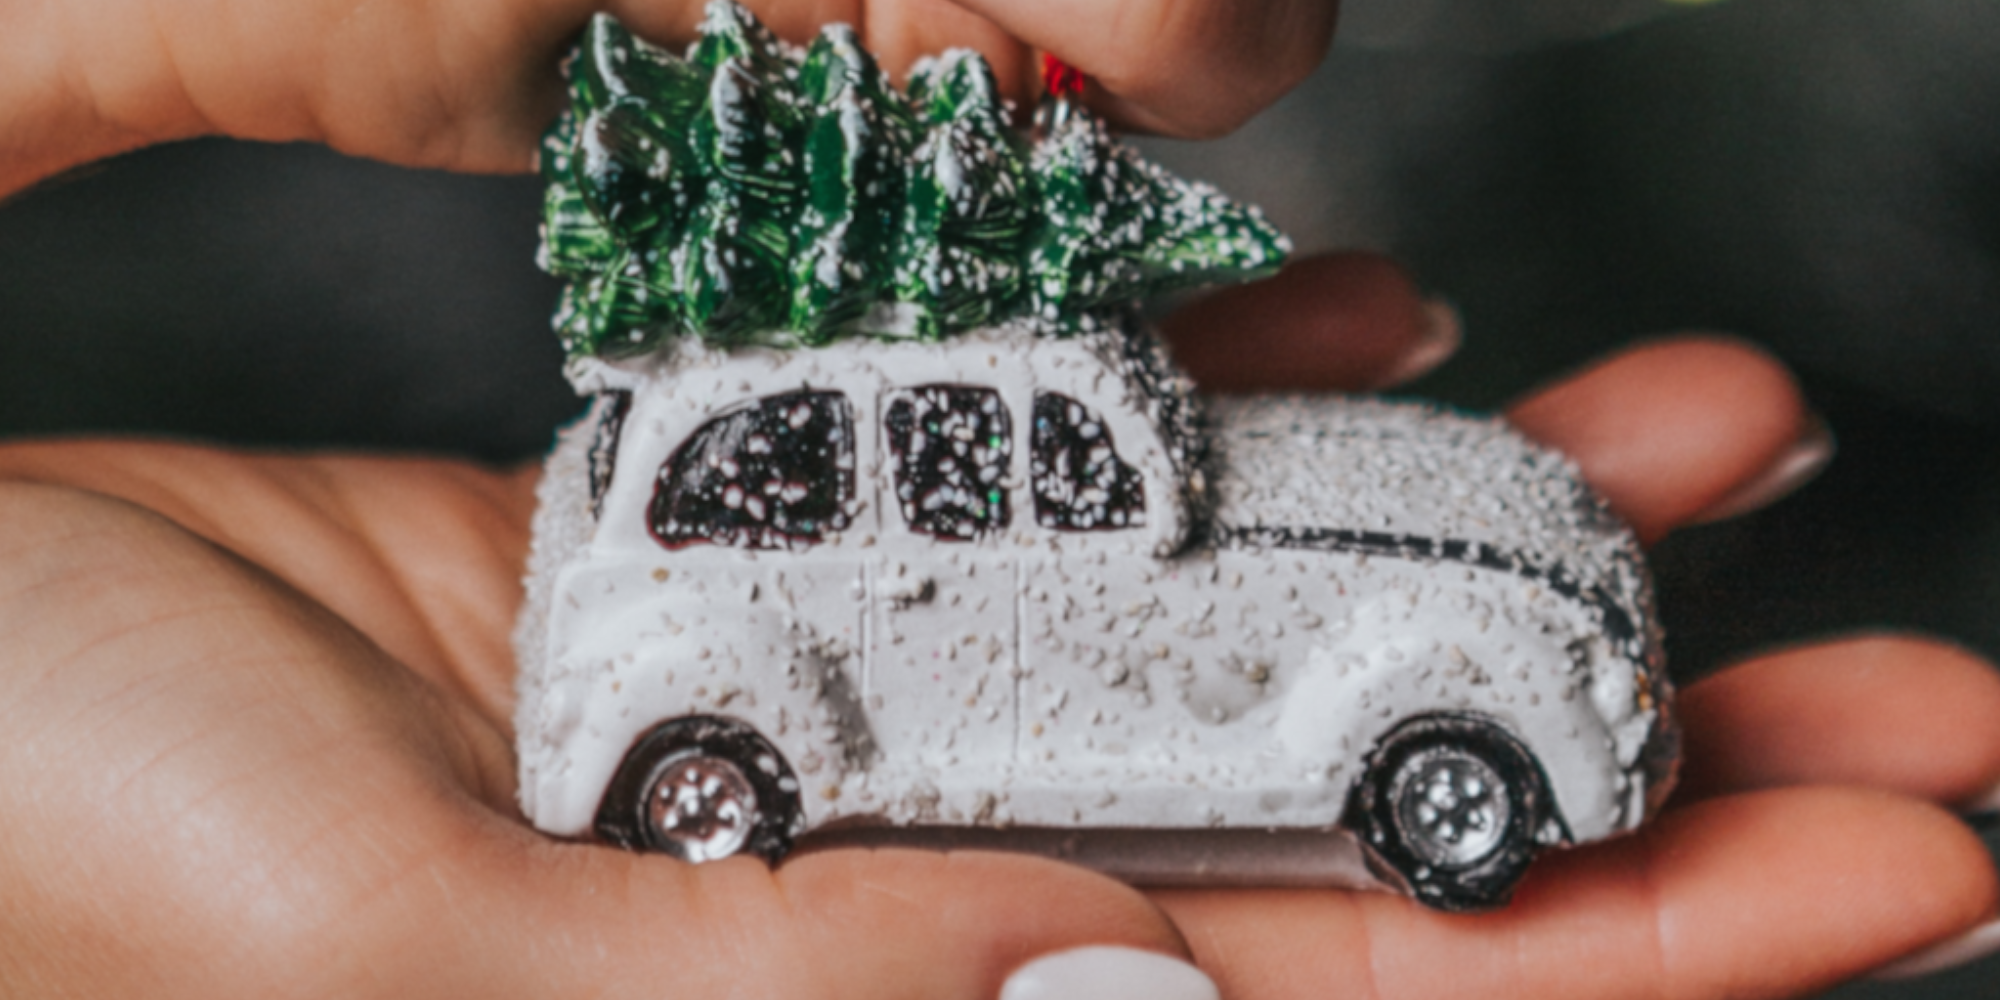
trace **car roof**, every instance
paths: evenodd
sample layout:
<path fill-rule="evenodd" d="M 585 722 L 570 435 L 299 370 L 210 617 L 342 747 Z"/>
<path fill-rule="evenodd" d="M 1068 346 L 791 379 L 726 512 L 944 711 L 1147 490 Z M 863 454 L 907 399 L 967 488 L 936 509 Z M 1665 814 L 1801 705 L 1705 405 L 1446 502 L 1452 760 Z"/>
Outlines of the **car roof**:
<path fill-rule="evenodd" d="M 1207 402 L 1216 473 L 1213 489 L 1216 523 L 1228 529 L 1333 530 L 1438 543 L 1471 543 L 1534 567 L 1562 567 L 1588 584 L 1605 583 L 1634 562 L 1635 543 L 1565 455 L 1530 441 L 1499 418 L 1467 416 L 1427 404 L 1329 396 L 1272 395 L 1219 397 Z"/>

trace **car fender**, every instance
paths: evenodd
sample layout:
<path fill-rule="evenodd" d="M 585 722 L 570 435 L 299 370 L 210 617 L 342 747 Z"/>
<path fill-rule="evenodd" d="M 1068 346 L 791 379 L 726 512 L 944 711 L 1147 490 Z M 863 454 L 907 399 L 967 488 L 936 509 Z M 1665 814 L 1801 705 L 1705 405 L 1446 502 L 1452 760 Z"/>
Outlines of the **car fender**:
<path fill-rule="evenodd" d="M 1589 697 L 1593 673 L 1578 653 L 1579 615 L 1559 602 L 1539 608 L 1492 609 L 1489 593 L 1445 592 L 1384 595 L 1360 607 L 1341 636 L 1312 648 L 1279 716 L 1278 738 L 1288 753 L 1336 772 L 1350 783 L 1359 780 L 1366 757 L 1380 739 L 1402 722 L 1420 715 L 1444 712 L 1484 716 L 1510 732 L 1538 758 L 1569 834 L 1579 842 L 1599 838 L 1627 827 L 1630 779 L 1617 757 L 1612 733 Z"/>
<path fill-rule="evenodd" d="M 807 787 L 832 781 L 864 765 L 876 751 L 859 695 L 860 649 L 778 608 L 732 609 L 728 616 L 708 616 L 708 602 L 656 599 L 594 616 L 589 628 L 566 633 L 580 638 L 552 658 L 537 705 L 523 707 L 523 799 L 531 820 L 549 832 L 575 836 L 587 832 L 604 790 L 627 752 L 643 734 L 665 720 L 696 714 L 729 717 L 755 729 L 774 744 Z"/>

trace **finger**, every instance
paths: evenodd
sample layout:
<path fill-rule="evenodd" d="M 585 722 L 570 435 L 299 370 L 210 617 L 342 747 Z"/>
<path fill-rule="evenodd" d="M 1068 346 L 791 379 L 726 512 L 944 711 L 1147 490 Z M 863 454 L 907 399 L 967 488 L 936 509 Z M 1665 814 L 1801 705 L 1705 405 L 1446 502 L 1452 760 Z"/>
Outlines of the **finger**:
<path fill-rule="evenodd" d="M 1683 337 L 1634 347 L 1567 377 L 1510 407 L 1507 416 L 1525 433 L 1570 455 L 1600 493 L 1648 543 L 1703 512 L 1783 458 L 1812 426 L 1797 386 L 1779 361 L 1742 342 L 1710 337 Z"/>
<path fill-rule="evenodd" d="M 1992 912 L 1997 894 L 1990 863 L 1980 842 L 1948 814 L 1911 800 L 1859 790 L 1821 788 L 1769 791 L 1707 802 L 1670 815 L 1632 837 L 1543 858 L 1508 909 L 1478 916 L 1443 915 L 1389 895 L 1315 892 L 1167 893 L 1157 898 L 1189 938 L 1196 958 L 1234 1000 L 1278 1000 L 1326 996 L 1336 985 L 1379 1000 L 1433 997 L 1562 998 L 1793 996 L 1822 988 L 1970 927 Z"/>
<path fill-rule="evenodd" d="M 1270 280 L 1215 291 L 1174 312 L 1162 327 L 1178 360 L 1207 391 L 1282 390 L 1361 390 L 1382 388 L 1414 377 L 1444 361 L 1458 346 L 1459 329 L 1455 314 L 1445 305 L 1425 301 L 1405 271 L 1387 258 L 1367 253 L 1340 253 L 1295 260 Z"/>
<path fill-rule="evenodd" d="M 521 172 L 530 169 L 538 139 L 562 106 L 559 57 L 597 5 L 581 0 L 505 0 L 499 4 L 458 0 L 381 4 L 318 0 L 273 5 L 227 0 L 205 4 L 166 0 L 88 0 L 32 7 L 29 19 L 0 37 L 0 168 L 0 197 L 68 166 L 148 144 L 211 134 L 269 141 L 317 141 L 349 154 L 403 164 L 478 172 Z M 1023 49 L 978 17 L 934 2 L 907 15 L 924 18 L 921 27 L 899 23 L 893 12 L 874 18 L 907 63 L 917 45 L 971 45 L 987 53 L 1013 82 L 1022 75 Z M 766 0 L 752 4 L 783 37 L 803 42 L 825 23 L 860 19 L 861 0 Z M 678 47 L 693 37 L 704 6 L 697 0 L 657 3 L 623 1 L 610 6 L 641 35 Z"/>
<path fill-rule="evenodd" d="M 268 141 L 316 141 L 347 153 L 405 164 L 486 172 L 529 170 L 536 139 L 561 106 L 557 62 L 565 39 L 589 17 L 590 5 L 580 0 L 516 0 L 498 5 L 446 0 L 383 4 L 330 0 L 269 4 L 228 0 L 88 0 L 76 3 L 33 5 L 28 24 L 0 39 L 0 135 L 0 196 L 68 166 L 153 143 L 214 134 Z"/>
<path fill-rule="evenodd" d="M 836 23 L 853 24 L 880 66 L 901 84 L 916 60 L 955 48 L 971 48 L 987 58 L 1007 95 L 1017 100 L 1029 96 L 1028 84 L 1034 71 L 1025 46 L 987 18 L 947 0 L 775 0 L 748 0 L 745 6 L 778 37 L 797 45 L 809 44 L 825 25 Z M 676 51 L 696 40 L 703 13 L 702 2 L 663 4 L 621 0 L 611 5 L 612 12 L 631 29 Z"/>
<path fill-rule="evenodd" d="M 1230 132 L 1312 73 L 1331 44 L 1338 4 L 1329 0 L 1092 0 L 957 0 L 1020 39 L 1081 69 L 1092 81 L 1091 103 L 1128 128 L 1192 138 L 1210 138 Z"/>
<path fill-rule="evenodd" d="M 1137 891 L 1082 870 L 1028 857 L 976 852 L 946 854 L 912 850 L 832 850 L 795 858 L 774 871 L 748 857 L 700 866 L 594 846 L 497 843 L 478 860 L 477 883 L 504 887 L 488 911 L 499 915 L 502 944 L 493 951 L 519 955 L 511 973 L 536 986 L 533 996 L 658 997 L 664 983 L 672 995 L 769 997 L 805 1000 L 993 1000 L 1010 973 L 1034 958 L 1089 945 L 1121 946 L 1163 956 L 1184 957 L 1186 947 L 1164 917 Z"/>
<path fill-rule="evenodd" d="M 920 59 L 955 48 L 973 48 L 987 59 L 1007 96 L 1024 104 L 1032 104 L 1037 70 L 1026 46 L 992 21 L 948 0 L 870 0 L 861 28 L 869 45 L 895 80 L 905 83 L 910 67 Z"/>
<path fill-rule="evenodd" d="M 1916 637 L 1876 636 L 1799 647 L 1757 657 L 1690 685 L 1677 703 L 1684 729 L 1685 752 L 1679 802 L 1752 789 L 1801 784 L 1862 785 L 1963 808 L 1991 796 L 2000 778 L 2000 678 L 1990 664 L 1957 647 Z"/>

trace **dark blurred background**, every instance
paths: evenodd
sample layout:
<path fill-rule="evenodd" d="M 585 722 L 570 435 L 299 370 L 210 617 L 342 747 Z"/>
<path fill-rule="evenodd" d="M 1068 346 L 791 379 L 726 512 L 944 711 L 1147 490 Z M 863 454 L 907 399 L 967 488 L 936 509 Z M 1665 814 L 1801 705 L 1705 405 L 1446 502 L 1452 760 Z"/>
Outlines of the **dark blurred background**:
<path fill-rule="evenodd" d="M 1634 339 L 1679 330 L 1726 330 L 1760 343 L 1790 363 L 1840 441 L 1840 456 L 1821 479 L 1785 503 L 1736 522 L 1679 533 L 1656 556 L 1674 669 L 1689 680 L 1748 650 L 1833 632 L 1882 627 L 1924 630 L 2000 657 L 2000 451 L 2000 19 L 2000 3 L 1961 0 L 1349 0 L 1342 43 L 1315 78 L 1236 136 L 1216 144 L 1147 143 L 1155 157 L 1262 205 L 1308 249 L 1386 249 L 1464 314 L 1468 342 L 1457 358 L 1410 390 L 1469 407 L 1492 408 L 1544 379 Z M 452 177 L 347 160 L 318 149 L 202 141 L 147 151 L 87 169 L 0 207 L 0 435 L 133 431 L 259 445 L 395 448 L 514 460 L 535 455 L 579 405 L 559 376 L 560 355 L 546 326 L 556 286 L 532 267 L 539 190 L 535 180 Z M 1911 983 L 1849 985 L 1830 995 L 1844 999 L 2000 997 L 2000 960 Z"/>

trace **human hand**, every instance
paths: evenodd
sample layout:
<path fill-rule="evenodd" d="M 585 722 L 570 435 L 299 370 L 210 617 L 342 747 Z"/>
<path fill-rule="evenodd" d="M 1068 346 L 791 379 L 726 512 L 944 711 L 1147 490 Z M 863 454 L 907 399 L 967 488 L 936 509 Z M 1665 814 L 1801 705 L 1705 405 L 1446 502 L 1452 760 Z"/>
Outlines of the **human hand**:
<path fill-rule="evenodd" d="M 480 172 L 529 171 L 538 137 L 561 106 L 557 61 L 598 3 L 593 0 L 404 0 L 312 0 L 275 4 L 244 0 L 81 0 L 67 3 L 13 3 L 0 22 L 0 197 L 75 164 L 150 144 L 207 134 L 270 141 L 319 141 L 344 152 L 400 164 Z M 1026 95 L 1036 69 L 1028 47 L 1049 50 L 1092 76 L 1092 102 L 1125 126 L 1188 137 L 1227 133 L 1311 72 L 1330 44 L 1336 5 L 1332 0 L 872 0 L 754 0 L 748 5 L 779 35 L 799 41 L 833 20 L 854 23 L 882 62 L 898 78 L 918 56 L 958 45 L 980 49 L 1017 98 Z M 616 1 L 608 7 L 636 32 L 666 43 L 692 40 L 702 0 Z"/>
<path fill-rule="evenodd" d="M 1445 917 L 1386 894 L 1298 891 L 1138 892 L 1042 859 L 897 850 L 812 852 L 771 871 L 748 857 L 701 867 L 542 838 L 523 826 L 512 803 L 510 622 L 517 602 L 533 476 L 436 460 L 249 455 L 167 444 L 50 442 L 0 448 L 0 728 L 0 898 L 0 985 L 51 995 L 579 995 L 730 992 L 745 996 L 993 997 L 1009 971 L 1038 955 L 1103 942 L 1196 957 L 1234 1000 L 1324 995 L 1330 986 L 1369 982 L 1378 995 L 1780 996 L 1827 984 L 1959 931 L 1992 911 L 1993 879 L 1976 841 L 1930 802 L 1964 802 L 1995 781 L 2000 684 L 1962 654 L 1907 640 L 1858 641 L 1763 658 L 1687 691 L 1689 802 L 1637 836 L 1544 858 L 1506 911 Z M 1642 347 L 1540 392 L 1512 411 L 1530 432 L 1569 448 L 1598 486 L 1650 538 L 1755 479 L 1801 430 L 1800 402 L 1781 369 L 1742 346 L 1690 339 Z M 1362 258 L 1306 262 L 1270 287 L 1192 309 L 1176 330 L 1206 329 L 1224 308 L 1250 349 L 1325 366 L 1355 340 L 1391 355 L 1422 342 L 1419 303 L 1394 273 Z"/>

